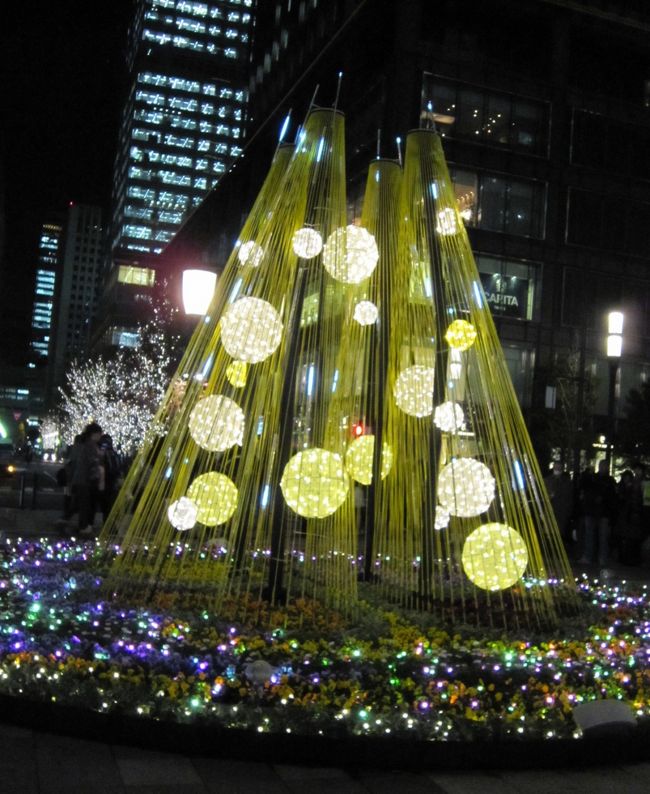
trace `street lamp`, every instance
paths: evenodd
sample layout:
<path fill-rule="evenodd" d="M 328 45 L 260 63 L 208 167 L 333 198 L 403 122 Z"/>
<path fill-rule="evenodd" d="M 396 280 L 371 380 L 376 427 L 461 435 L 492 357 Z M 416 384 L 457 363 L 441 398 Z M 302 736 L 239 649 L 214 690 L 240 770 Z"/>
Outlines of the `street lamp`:
<path fill-rule="evenodd" d="M 215 273 L 207 270 L 195 269 L 188 269 L 183 271 L 182 286 L 183 307 L 186 315 L 206 315 L 214 293 L 217 277 Z"/>
<path fill-rule="evenodd" d="M 609 380 L 608 413 L 610 442 L 607 446 L 606 459 L 609 467 L 612 458 L 615 440 L 616 422 L 615 412 L 616 402 L 616 387 L 620 366 L 622 351 L 624 316 L 621 311 L 611 311 L 608 315 L 608 329 L 606 350 L 609 361 Z"/>

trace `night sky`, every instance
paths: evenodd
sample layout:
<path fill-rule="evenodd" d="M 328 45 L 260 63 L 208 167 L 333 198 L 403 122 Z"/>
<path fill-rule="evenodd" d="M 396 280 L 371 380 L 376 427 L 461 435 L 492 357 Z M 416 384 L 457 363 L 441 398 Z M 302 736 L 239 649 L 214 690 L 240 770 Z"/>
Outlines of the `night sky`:
<path fill-rule="evenodd" d="M 129 0 L 118 2 L 71 1 L 45 3 L 29 0 L 2 15 L 0 42 L 5 60 L 3 75 L 5 97 L 0 146 L 0 166 L 3 172 L 2 188 L 6 226 L 5 247 L 0 275 L 0 363 L 19 363 L 26 355 L 39 226 L 50 210 L 64 210 L 70 201 L 98 204 L 108 212 L 112 171 L 125 86 L 124 51 L 133 5 Z"/>

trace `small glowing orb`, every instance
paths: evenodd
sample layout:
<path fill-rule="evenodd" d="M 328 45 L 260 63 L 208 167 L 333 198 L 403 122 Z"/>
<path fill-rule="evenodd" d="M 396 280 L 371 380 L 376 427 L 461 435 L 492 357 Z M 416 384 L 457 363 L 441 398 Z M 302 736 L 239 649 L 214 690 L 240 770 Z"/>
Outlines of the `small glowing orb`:
<path fill-rule="evenodd" d="M 208 526 L 214 526 L 222 524 L 229 520 L 237 507 L 238 495 L 238 489 L 229 477 L 216 472 L 209 472 L 196 478 L 191 484 L 187 492 L 189 497 L 197 507 L 196 521 Z"/>
<path fill-rule="evenodd" d="M 199 510 L 197 504 L 191 499 L 184 496 L 170 504 L 167 513 L 168 518 L 173 527 L 180 531 L 186 531 L 191 529 L 196 525 Z"/>
<path fill-rule="evenodd" d="M 238 253 L 238 258 L 241 265 L 246 266 L 258 267 L 261 263 L 264 257 L 264 249 L 254 241 L 248 241 L 240 246 Z"/>
<path fill-rule="evenodd" d="M 498 523 L 488 523 L 479 527 L 469 535 L 465 542 L 462 553 L 462 565 L 467 576 L 476 586 L 485 590 L 495 591 L 509 588 L 519 580 L 525 571 L 528 561 L 527 548 L 521 535 L 507 525 Z"/>
<path fill-rule="evenodd" d="M 438 428 L 444 432 L 451 433 L 455 433 L 464 429 L 464 413 L 461 406 L 457 403 L 448 401 L 436 406 L 434 414 L 434 422 Z"/>
<path fill-rule="evenodd" d="M 235 359 L 250 363 L 261 362 L 274 353 L 281 341 L 283 327 L 277 312 L 269 302 L 253 297 L 242 297 L 230 305 L 221 320 L 221 338 L 226 351 Z"/>
<path fill-rule="evenodd" d="M 450 208 L 445 208 L 438 212 L 437 217 L 436 232 L 441 235 L 446 236 L 455 234 L 458 230 L 458 225 L 455 211 Z"/>
<path fill-rule="evenodd" d="M 349 479 L 344 469 L 341 456 L 320 448 L 310 448 L 293 456 L 285 467 L 280 484 L 285 501 L 299 515 L 309 518 L 324 518 L 334 513 L 345 500 L 349 489 Z"/>
<path fill-rule="evenodd" d="M 464 320 L 455 320 L 449 326 L 445 334 L 445 338 L 451 348 L 457 349 L 461 351 L 465 351 L 473 345 L 477 336 L 476 328 L 470 323 Z"/>
<path fill-rule="evenodd" d="M 353 225 L 342 228 L 338 228 L 329 236 L 323 250 L 323 264 L 328 273 L 337 280 L 349 284 L 357 284 L 370 276 L 376 267 L 379 256 L 377 245 L 374 236 L 368 232 L 365 228 Z"/>
<path fill-rule="evenodd" d="M 229 364 L 226 370 L 226 376 L 231 385 L 237 388 L 242 388 L 246 385 L 248 369 L 248 362 L 236 360 Z"/>
<path fill-rule="evenodd" d="M 437 505 L 436 510 L 434 524 L 434 529 L 439 531 L 444 529 L 448 527 L 450 519 L 450 514 L 448 510 L 441 505 Z"/>
<path fill-rule="evenodd" d="M 359 302 L 355 307 L 353 317 L 354 320 L 363 326 L 373 324 L 377 321 L 378 315 L 378 310 L 376 305 L 370 301 L 365 300 Z"/>
<path fill-rule="evenodd" d="M 345 454 L 345 467 L 347 472 L 353 480 L 365 485 L 370 485 L 372 481 L 372 474 L 375 439 L 374 435 L 361 435 L 350 443 Z M 393 461 L 393 455 L 390 447 L 385 441 L 382 445 L 381 470 L 381 480 L 385 479 L 390 471 Z"/>
<path fill-rule="evenodd" d="M 495 496 L 495 480 L 487 466 L 474 458 L 458 458 L 453 460 L 441 470 L 438 481 L 438 498 L 442 505 L 449 510 L 451 515 L 466 517 L 476 516 L 486 512 Z"/>
<path fill-rule="evenodd" d="M 236 445 L 242 445 L 245 422 L 245 417 L 242 410 L 236 402 L 222 395 L 210 395 L 199 400 L 191 412 L 189 420 L 189 430 L 192 437 L 197 444 L 204 449 L 214 452 L 222 452 Z"/>
<path fill-rule="evenodd" d="M 433 400 L 434 368 L 416 365 L 403 370 L 399 375 L 394 386 L 394 395 L 397 406 L 406 414 L 416 417 L 430 416 L 433 411 Z"/>
<path fill-rule="evenodd" d="M 307 227 L 303 227 L 295 232 L 292 239 L 292 245 L 294 253 L 300 257 L 305 259 L 309 259 L 318 255 L 323 248 L 323 242 L 321 234 L 314 229 Z"/>

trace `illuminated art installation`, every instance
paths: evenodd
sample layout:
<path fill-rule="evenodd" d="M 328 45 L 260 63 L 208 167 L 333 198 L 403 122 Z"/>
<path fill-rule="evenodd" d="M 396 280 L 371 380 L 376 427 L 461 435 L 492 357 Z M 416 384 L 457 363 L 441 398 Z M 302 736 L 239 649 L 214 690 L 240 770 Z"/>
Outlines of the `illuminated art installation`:
<path fill-rule="evenodd" d="M 547 625 L 578 606 L 573 578 L 516 398 L 455 197 L 437 132 L 416 129 L 407 135 L 403 163 L 379 158 L 370 162 L 360 217 L 348 224 L 343 113 L 315 107 L 300 127 L 296 146 L 281 145 L 225 267 L 221 270 L 210 305 L 196 328 L 149 438 L 135 461 L 100 538 L 108 547 L 129 549 L 112 560 L 105 595 L 144 600 L 177 592 L 200 593 L 200 602 L 218 609 L 235 604 L 242 618 L 259 619 L 261 602 L 275 604 L 265 615 L 300 597 L 352 615 L 358 610 L 360 581 L 365 582 L 364 598 L 375 592 L 382 601 L 430 612 L 431 624 Z"/>

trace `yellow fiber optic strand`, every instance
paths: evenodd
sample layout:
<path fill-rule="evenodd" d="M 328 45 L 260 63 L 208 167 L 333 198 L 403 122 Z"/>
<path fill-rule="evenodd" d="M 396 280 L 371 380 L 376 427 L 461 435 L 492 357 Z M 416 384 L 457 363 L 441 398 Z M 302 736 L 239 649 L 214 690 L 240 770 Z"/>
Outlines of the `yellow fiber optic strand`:
<path fill-rule="evenodd" d="M 558 610 L 575 607 L 576 599 L 571 572 L 522 417 L 455 200 L 438 135 L 431 131 L 417 130 L 407 137 L 400 219 L 400 248 L 391 286 L 390 343 L 385 411 L 385 438 L 394 451 L 395 464 L 384 484 L 375 523 L 375 556 L 378 574 L 387 595 L 412 605 L 431 609 L 446 621 L 489 622 L 499 625 L 554 621 Z"/>
<path fill-rule="evenodd" d="M 304 554 L 305 520 L 290 509 L 279 488 L 286 464 L 298 451 L 323 447 L 328 399 L 325 384 L 332 379 L 334 357 L 341 344 L 341 309 L 351 285 L 339 286 L 324 269 L 321 254 L 296 246 L 305 256 L 296 254 L 293 235 L 307 227 L 326 241 L 346 224 L 343 115 L 327 109 L 311 112 L 293 150 L 281 148 L 225 268 L 208 314 L 198 325 L 156 420 L 160 433 L 150 439 L 135 462 L 101 538 L 121 545 L 121 552 L 111 570 L 107 586 L 111 591 L 148 597 L 169 592 L 190 592 L 214 605 L 229 596 L 269 597 L 278 601 L 291 591 L 296 566 L 316 583 L 331 554 L 313 560 Z M 345 250 L 330 249 L 328 263 L 337 271 Z M 352 550 L 350 538 L 332 538 L 328 547 Z M 355 575 L 351 565 L 342 590 L 354 589 Z M 351 490 L 342 509 L 353 516 Z M 326 490 L 327 478 L 317 479 L 316 493 Z M 223 523 L 211 524 L 214 518 L 229 516 Z"/>

